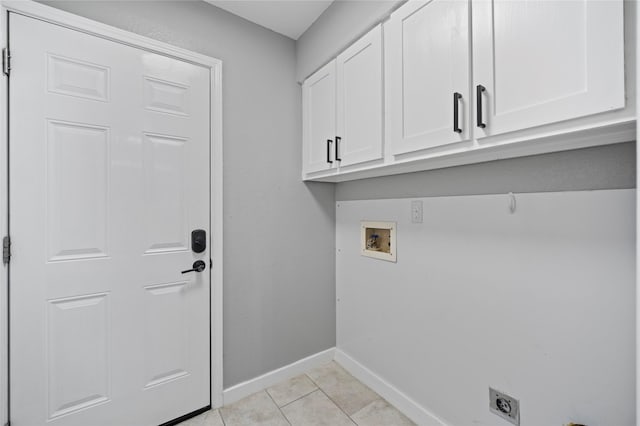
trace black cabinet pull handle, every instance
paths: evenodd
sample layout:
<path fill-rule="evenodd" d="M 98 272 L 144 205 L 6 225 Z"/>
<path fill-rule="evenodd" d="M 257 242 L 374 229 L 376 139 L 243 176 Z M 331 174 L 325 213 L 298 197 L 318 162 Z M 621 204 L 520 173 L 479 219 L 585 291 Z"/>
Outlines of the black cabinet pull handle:
<path fill-rule="evenodd" d="M 481 128 L 485 128 L 487 124 L 483 122 L 483 115 L 482 104 L 483 106 L 482 100 L 483 92 L 485 92 L 486 88 L 482 85 L 477 85 L 476 89 L 477 115 L 477 127 Z"/>
<path fill-rule="evenodd" d="M 327 139 L 327 160 L 326 158 L 327 163 L 331 164 L 334 162 L 330 159 L 331 149 L 331 143 L 334 142 L 330 139 Z"/>
<path fill-rule="evenodd" d="M 341 159 L 339 156 L 339 144 L 341 141 L 341 137 L 337 136 L 335 138 L 335 160 L 337 161 L 341 161 Z"/>
<path fill-rule="evenodd" d="M 453 97 L 453 131 L 457 133 L 462 133 L 462 129 L 459 126 L 459 100 L 462 99 L 462 94 L 458 93 L 459 92 L 454 92 Z"/>

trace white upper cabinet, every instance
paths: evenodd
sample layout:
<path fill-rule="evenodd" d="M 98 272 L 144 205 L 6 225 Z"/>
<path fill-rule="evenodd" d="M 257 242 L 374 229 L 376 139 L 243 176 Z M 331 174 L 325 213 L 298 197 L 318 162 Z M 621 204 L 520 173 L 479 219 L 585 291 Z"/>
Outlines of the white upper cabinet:
<path fill-rule="evenodd" d="M 304 82 L 303 89 L 303 173 L 312 173 L 331 169 L 335 165 L 334 147 L 336 131 L 336 61 L 334 60 L 315 73 Z"/>
<path fill-rule="evenodd" d="M 473 2 L 472 14 L 473 30 L 473 81 L 477 104 L 475 108 L 476 139 L 586 116 L 625 107 L 623 33 L 623 0 L 598 1 L 590 0 L 548 0 L 542 1 L 480 0 Z"/>
<path fill-rule="evenodd" d="M 383 125 L 382 32 L 380 24 L 363 37 L 348 48 L 334 60 L 319 70 L 306 80 L 303 85 L 303 175 L 320 172 L 334 172 L 341 167 L 383 159 Z"/>
<path fill-rule="evenodd" d="M 635 84 L 636 2 L 619 0 L 410 0 L 394 11 L 387 20 L 347 48 L 332 62 L 307 79 L 303 86 L 304 152 L 303 179 L 335 182 L 432 169 L 520 156 L 533 155 L 629 141 L 635 137 L 636 106 Z"/>
<path fill-rule="evenodd" d="M 380 24 L 366 35 L 348 48 L 337 57 L 337 110 L 336 159 L 340 167 L 382 159 L 383 117 L 382 43 L 382 30 Z"/>
<path fill-rule="evenodd" d="M 387 136 L 391 154 L 402 154 L 464 141 L 470 139 L 469 124 L 470 98 L 469 94 L 470 78 L 470 66 L 469 62 L 470 42 L 469 26 L 470 14 L 468 1 L 432 0 L 428 1 L 411 1 L 393 13 L 385 29 L 386 93 L 387 97 L 386 122 L 388 127 Z"/>

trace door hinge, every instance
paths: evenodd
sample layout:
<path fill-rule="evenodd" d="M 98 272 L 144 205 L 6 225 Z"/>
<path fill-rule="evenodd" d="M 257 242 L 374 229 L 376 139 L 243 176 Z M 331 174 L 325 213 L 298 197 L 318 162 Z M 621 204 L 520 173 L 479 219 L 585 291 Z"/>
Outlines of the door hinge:
<path fill-rule="evenodd" d="M 11 68 L 11 56 L 10 52 L 8 48 L 3 48 L 2 51 L 2 59 L 3 73 L 7 76 L 11 75 L 10 74 Z"/>
<path fill-rule="evenodd" d="M 10 262 L 11 254 L 11 240 L 9 236 L 5 236 L 3 239 L 3 264 L 6 265 Z"/>

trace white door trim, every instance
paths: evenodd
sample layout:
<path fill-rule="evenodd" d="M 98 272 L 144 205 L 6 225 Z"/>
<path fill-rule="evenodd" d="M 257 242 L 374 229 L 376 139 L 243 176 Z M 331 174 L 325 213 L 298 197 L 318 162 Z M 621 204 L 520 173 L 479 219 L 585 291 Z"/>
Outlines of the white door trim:
<path fill-rule="evenodd" d="M 8 21 L 8 12 L 14 12 L 120 43 L 193 63 L 210 69 L 210 140 L 211 148 L 210 201 L 210 233 L 209 242 L 213 264 L 211 275 L 211 404 L 215 409 L 223 404 L 223 365 L 222 361 L 223 327 L 222 297 L 223 287 L 223 168 L 222 119 L 222 61 L 143 36 L 123 30 L 28 0 L 0 0 L 0 48 L 7 47 Z M 8 78 L 0 72 L 0 109 L 5 110 L 0 116 L 0 240 L 8 231 L 8 118 Z M 8 420 L 8 273 L 8 268 L 3 266 L 4 271 L 0 275 L 0 425 L 6 424 Z"/>
<path fill-rule="evenodd" d="M 640 426 L 640 397 L 640 304 L 640 272 L 639 268 L 640 262 L 640 239 L 638 239 L 638 229 L 640 229 L 640 175 L 636 172 L 636 288 L 636 381 L 636 425 Z M 637 141 L 640 140 L 640 109 L 636 108 L 636 161 L 640 163 L 640 151 L 638 149 Z M 640 33 L 636 32 L 636 70 L 640 63 Z M 640 74 L 636 74 L 636 88 L 637 92 L 636 99 L 640 99 Z M 636 20 L 640 23 L 640 6 L 636 10 Z"/>
<path fill-rule="evenodd" d="M 8 117 L 8 77 L 1 71 L 0 92 L 0 134 L 0 238 L 8 234 Z M 9 366 L 8 361 L 8 269 L 6 265 L 2 264 L 3 271 L 0 275 L 0 425 L 6 425 L 8 421 L 8 371 Z M 7 11 L 2 7 L 0 19 L 0 47 L 5 48 L 8 40 L 7 21 Z"/>

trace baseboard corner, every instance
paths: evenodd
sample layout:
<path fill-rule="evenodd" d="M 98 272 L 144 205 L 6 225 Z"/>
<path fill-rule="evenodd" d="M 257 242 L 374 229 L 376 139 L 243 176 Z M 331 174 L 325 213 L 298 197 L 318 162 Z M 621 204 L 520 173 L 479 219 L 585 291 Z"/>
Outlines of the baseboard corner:
<path fill-rule="evenodd" d="M 339 364 L 352 375 L 381 396 L 417 424 L 427 426 L 448 426 L 445 422 L 392 385 L 343 351 L 336 348 L 334 359 Z"/>
<path fill-rule="evenodd" d="M 257 377 L 227 388 L 223 392 L 223 404 L 228 405 L 254 393 L 258 392 L 267 388 L 304 373 L 309 370 L 334 360 L 336 348 L 330 348 L 307 357 Z"/>

